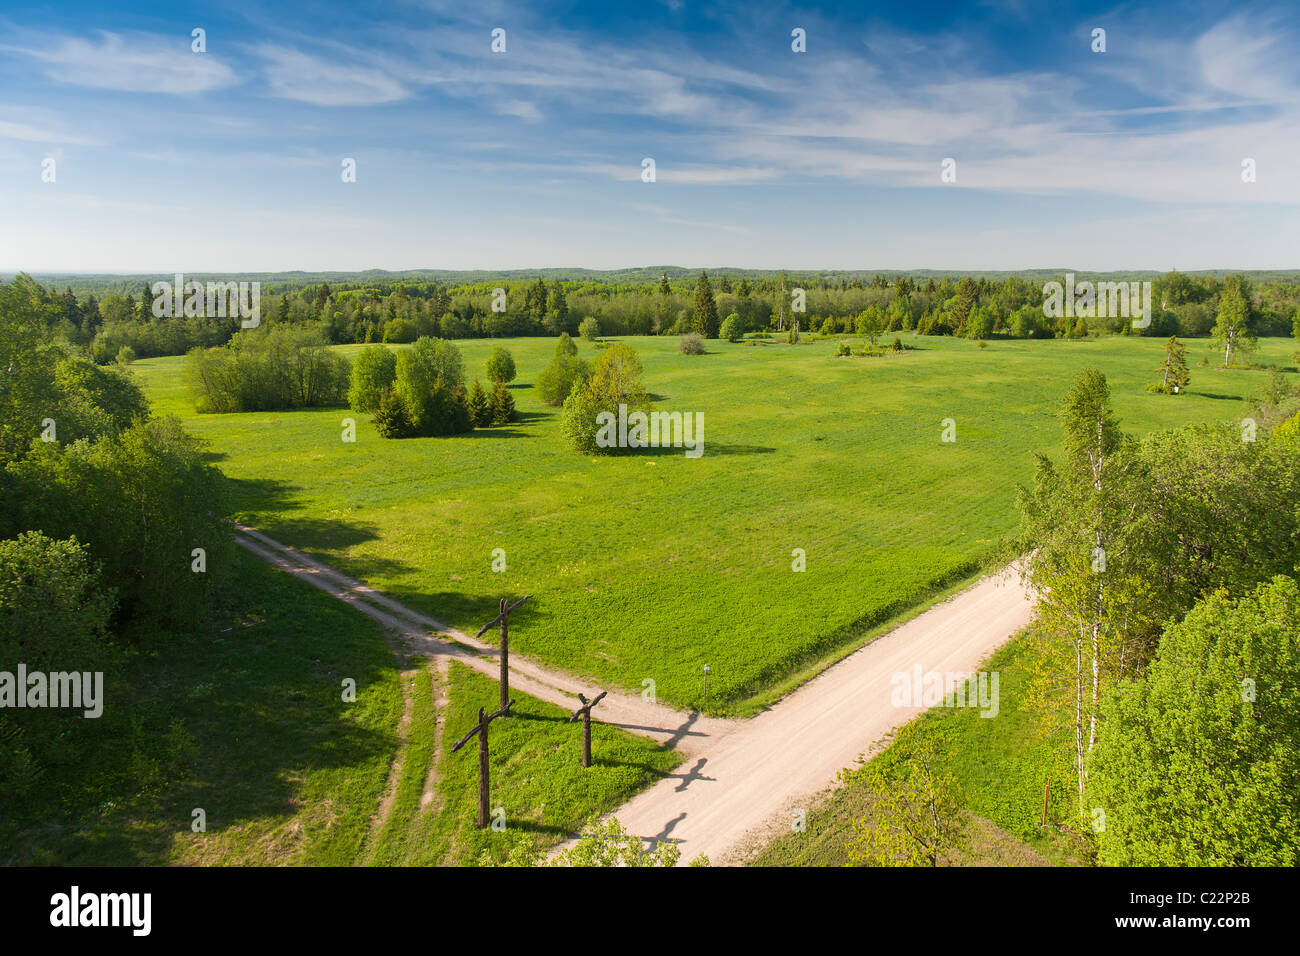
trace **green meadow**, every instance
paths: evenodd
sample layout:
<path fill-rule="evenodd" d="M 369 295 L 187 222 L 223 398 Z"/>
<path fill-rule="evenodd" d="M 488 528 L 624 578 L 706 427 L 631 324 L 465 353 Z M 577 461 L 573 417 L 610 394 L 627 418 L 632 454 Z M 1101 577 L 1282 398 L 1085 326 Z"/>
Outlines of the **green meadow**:
<path fill-rule="evenodd" d="M 512 619 L 512 643 L 519 652 L 609 685 L 638 690 L 649 677 L 663 700 L 716 713 L 748 714 L 793 674 L 844 654 L 880 626 L 976 573 L 1000 554 L 1000 542 L 1017 528 L 1016 484 L 1031 479 L 1035 452 L 1057 453 L 1059 400 L 1075 373 L 1091 364 L 1106 373 L 1121 426 L 1137 434 L 1194 421 L 1239 420 L 1267 382 L 1264 368 L 1222 370 L 1198 365 L 1209 342 L 1189 339 L 1190 390 L 1176 397 L 1148 393 L 1165 343 L 1142 338 L 977 342 L 903 335 L 914 350 L 877 357 L 835 357 L 836 340 L 709 342 L 706 355 L 682 356 L 673 337 L 623 339 L 638 351 L 657 410 L 705 413 L 705 454 L 690 460 L 677 448 L 587 458 L 568 449 L 559 433 L 559 410 L 541 404 L 530 385 L 552 355 L 555 339 L 459 340 L 471 381 L 496 345 L 511 349 L 520 374 L 512 386 L 521 421 L 461 436 L 393 441 L 379 438 L 368 417 L 343 409 L 198 416 L 186 388 L 184 357 L 149 359 L 132 366 L 158 413 L 178 415 L 234 483 L 238 517 L 455 626 L 472 631 L 493 616 L 500 595 L 535 595 Z M 1293 368 L 1293 340 L 1264 339 L 1253 361 Z M 343 420 L 356 418 L 356 442 L 343 442 Z M 941 442 L 942 421 L 955 421 L 956 442 Z M 493 551 L 504 549 L 507 571 L 493 573 Z M 806 572 L 792 571 L 794 548 L 806 554 Z M 707 700 L 701 678 L 710 665 Z"/>

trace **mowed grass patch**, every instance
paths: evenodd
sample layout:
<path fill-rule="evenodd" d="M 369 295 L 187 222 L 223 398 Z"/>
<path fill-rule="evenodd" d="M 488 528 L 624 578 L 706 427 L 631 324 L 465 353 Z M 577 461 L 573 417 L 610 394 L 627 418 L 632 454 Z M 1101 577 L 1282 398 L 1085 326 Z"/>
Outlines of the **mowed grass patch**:
<path fill-rule="evenodd" d="M 497 682 L 460 664 L 451 663 L 445 690 L 448 696 L 441 736 L 441 757 L 435 772 L 436 798 L 425 806 L 420 801 L 433 751 L 431 695 L 418 692 L 414 723 L 417 729 L 418 752 L 407 751 L 392 817 L 377 843 L 376 863 L 414 865 L 477 865 L 486 850 L 495 861 L 504 861 L 519 833 L 542 850 L 578 832 L 585 823 L 619 806 L 648 784 L 670 772 L 683 760 L 678 753 L 661 749 L 656 743 L 599 722 L 599 707 L 592 725 L 593 766 L 581 768 L 581 725 L 568 722 L 569 712 L 517 692 L 510 717 L 495 719 L 490 726 L 491 807 L 503 811 L 504 831 L 477 830 L 478 744 L 476 736 L 454 754 L 449 748 L 476 725 L 479 706 L 495 712 L 499 704 Z"/>
<path fill-rule="evenodd" d="M 153 655 L 132 660 L 105 704 L 105 718 L 121 731 L 105 738 L 85 762 L 49 786 L 66 804 L 15 835 L 15 863 L 86 865 L 348 865 L 357 861 L 397 748 L 396 728 L 403 708 L 398 666 L 379 626 L 339 601 L 239 550 L 224 610 L 204 632 L 172 638 Z M 356 680 L 356 702 L 343 701 L 343 679 Z M 192 830 L 195 808 L 205 811 L 206 833 Z"/>
<path fill-rule="evenodd" d="M 662 700 L 715 713 L 739 713 L 794 673 L 859 642 L 876 626 L 976 571 L 1017 524 L 1015 487 L 1031 479 L 1035 452 L 1056 453 L 1060 442 L 1058 403 L 1077 371 L 1090 364 L 1106 372 L 1122 427 L 1140 433 L 1193 421 L 1240 420 L 1246 397 L 1262 392 L 1267 373 L 1196 366 L 1205 342 L 1191 342 L 1192 388 L 1177 398 L 1147 393 L 1164 350 L 1161 340 L 1115 337 L 1081 341 L 998 341 L 983 349 L 963 340 L 907 337 L 918 349 L 884 356 L 836 358 L 834 340 L 753 345 L 710 342 L 705 356 L 681 355 L 675 337 L 626 339 L 643 359 L 646 384 L 660 410 L 705 413 L 705 455 L 689 460 L 679 450 L 587 457 L 567 449 L 559 433 L 559 410 L 542 405 L 531 385 L 554 351 L 554 338 L 458 341 L 472 379 L 497 345 L 512 350 L 520 375 L 512 390 L 522 421 L 457 437 L 385 441 L 364 416 L 345 409 L 197 416 L 185 394 L 183 358 L 152 359 L 133 365 L 159 411 L 179 414 L 236 482 L 239 517 L 454 625 L 471 631 L 493 616 L 501 593 L 535 595 L 513 620 L 512 638 L 519 653 L 636 692 L 649 677 Z M 1256 360 L 1290 366 L 1294 343 L 1264 339 Z M 356 443 L 341 441 L 344 418 L 356 418 Z M 495 548 L 506 551 L 507 573 L 491 572 Z M 940 441 L 946 418 L 956 421 L 956 443 Z M 806 552 L 807 571 L 791 571 L 795 548 Z M 702 668 L 711 666 L 708 701 L 703 698 Z"/>

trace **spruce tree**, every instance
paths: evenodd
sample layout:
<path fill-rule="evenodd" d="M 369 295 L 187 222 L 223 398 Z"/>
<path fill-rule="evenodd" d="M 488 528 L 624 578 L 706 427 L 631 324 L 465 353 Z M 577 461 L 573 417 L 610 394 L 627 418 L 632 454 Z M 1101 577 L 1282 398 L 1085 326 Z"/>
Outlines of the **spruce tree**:
<path fill-rule="evenodd" d="M 1179 392 L 1185 389 L 1190 379 L 1188 368 L 1185 359 L 1185 347 L 1177 340 L 1176 336 L 1171 336 L 1166 344 L 1165 359 L 1158 370 L 1163 373 L 1162 390 L 1167 391 Z"/>
<path fill-rule="evenodd" d="M 492 424 L 493 411 L 487 395 L 479 381 L 475 379 L 468 393 L 468 408 L 473 426 L 479 428 Z"/>
<path fill-rule="evenodd" d="M 694 318 L 692 327 L 693 331 L 707 338 L 717 338 L 719 325 L 717 308 L 707 274 L 702 270 L 696 289 Z"/>
<path fill-rule="evenodd" d="M 491 398 L 491 421 L 493 425 L 507 424 L 516 420 L 516 410 L 513 398 L 504 382 L 497 382 L 494 386 Z"/>

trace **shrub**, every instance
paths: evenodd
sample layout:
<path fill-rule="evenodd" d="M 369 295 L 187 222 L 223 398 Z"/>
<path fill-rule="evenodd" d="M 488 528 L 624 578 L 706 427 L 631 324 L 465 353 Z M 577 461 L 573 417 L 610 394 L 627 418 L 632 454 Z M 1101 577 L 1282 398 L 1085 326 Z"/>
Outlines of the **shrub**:
<path fill-rule="evenodd" d="M 561 419 L 561 430 L 567 442 L 576 450 L 588 453 L 604 452 L 596 443 L 598 428 L 596 417 L 602 411 L 617 413 L 619 404 L 625 404 L 629 410 L 645 407 L 648 397 L 641 380 L 642 366 L 633 349 L 622 343 L 616 343 L 600 353 L 593 364 L 590 377 L 572 390 L 564 404 Z"/>
<path fill-rule="evenodd" d="M 61 447 L 43 442 L 27 459 L 9 467 L 19 485 L 17 525 L 60 539 L 76 536 L 119 589 L 121 619 L 135 627 L 140 635 L 154 635 L 157 631 L 191 629 L 201 622 L 233 559 L 234 546 L 227 516 L 226 479 L 208 462 L 198 440 L 185 433 L 176 419 L 139 420 L 120 434 Z M 205 573 L 191 571 L 194 548 L 205 549 Z"/>
<path fill-rule="evenodd" d="M 24 663 L 29 671 L 104 672 L 114 656 L 107 637 L 107 626 L 114 602 L 112 592 L 101 587 L 96 567 L 87 550 L 73 538 L 56 541 L 38 532 L 25 532 L 13 540 L 0 541 L 0 658 L 6 671 Z M 14 804 L 36 788 L 47 760 L 66 760 L 84 710 L 41 709 L 19 711 L 23 719 L 10 722 L 6 711 L 0 710 L 0 800 L 8 812 L 20 809 Z M 19 686 L 17 693 L 26 694 L 28 688 Z"/>
<path fill-rule="evenodd" d="M 596 341 L 600 336 L 600 326 L 598 321 L 595 316 L 588 316 L 582 320 L 579 326 L 579 333 L 582 338 L 589 341 Z"/>
<path fill-rule="evenodd" d="M 494 386 L 491 398 L 491 424 L 496 425 L 508 424 L 516 420 L 517 416 L 514 400 L 505 382 L 497 381 Z"/>
<path fill-rule="evenodd" d="M 54 384 L 60 395 L 58 407 L 54 411 L 58 437 L 65 442 L 118 434 L 136 421 L 148 417 L 148 404 L 141 390 L 120 367 L 100 366 L 82 358 L 67 358 L 58 362 L 54 369 Z"/>
<path fill-rule="evenodd" d="M 409 349 L 398 354 L 394 392 L 410 422 L 411 436 L 432 436 L 452 434 L 471 430 L 473 426 L 463 383 L 463 359 L 459 350 L 450 342 L 422 337 Z M 394 431 L 401 431 L 400 420 L 394 420 Z"/>
<path fill-rule="evenodd" d="M 357 355 L 353 364 L 347 404 L 354 410 L 361 412 L 372 412 L 378 407 L 379 399 L 385 391 L 392 388 L 396 375 L 396 356 L 393 351 L 381 345 L 369 345 Z"/>
<path fill-rule="evenodd" d="M 329 350 L 320 326 L 289 326 L 277 324 L 240 332 L 225 347 L 190 350 L 187 370 L 197 410 L 201 412 L 227 412 L 260 411 L 307 407 L 325 407 L 345 404 L 349 388 L 350 366 L 346 358 Z"/>
<path fill-rule="evenodd" d="M 688 333 L 680 337 L 679 342 L 679 349 L 683 354 L 692 355 L 700 355 L 705 353 L 703 336 L 698 333 Z"/>
<path fill-rule="evenodd" d="M 830 336 L 837 334 L 838 327 L 834 318 L 828 317 L 822 324 L 820 331 L 821 335 Z"/>
<path fill-rule="evenodd" d="M 731 342 L 739 341 L 743 337 L 744 331 L 743 323 L 737 313 L 733 312 L 728 315 L 723 321 L 719 330 L 719 337 Z"/>
<path fill-rule="evenodd" d="M 479 380 L 475 380 L 468 393 L 467 404 L 472 424 L 476 427 L 486 427 L 492 423 L 492 407 L 486 394 Z"/>
<path fill-rule="evenodd" d="M 511 353 L 503 347 L 497 347 L 492 352 L 487 362 L 486 369 L 487 376 L 490 381 L 498 383 L 508 383 L 514 380 L 516 376 L 516 367 Z"/>
<path fill-rule="evenodd" d="M 543 402 L 552 406 L 561 406 L 569 395 L 575 383 L 586 380 L 590 373 L 590 369 L 586 362 L 578 358 L 578 349 L 566 332 L 560 336 L 556 346 L 553 359 L 538 376 L 535 385 Z"/>
<path fill-rule="evenodd" d="M 797 344 L 799 340 L 799 335 L 797 323 L 791 325 L 787 333 L 787 342 L 790 344 Z"/>
<path fill-rule="evenodd" d="M 135 350 L 128 345 L 122 345 L 116 354 L 115 361 L 120 365 L 130 365 L 136 358 Z"/>
<path fill-rule="evenodd" d="M 851 355 L 851 346 L 846 342 L 840 342 L 837 347 L 836 356 L 847 356 Z"/>
<path fill-rule="evenodd" d="M 410 343 L 415 341 L 418 334 L 417 329 L 413 321 L 403 318 L 393 318 L 385 324 L 382 338 L 383 342 L 402 343 Z"/>
<path fill-rule="evenodd" d="M 412 422 L 404 404 L 393 389 L 387 389 L 381 395 L 376 407 L 373 422 L 379 434 L 384 438 L 397 439 L 413 437 L 415 433 Z"/>
<path fill-rule="evenodd" d="M 890 346 L 891 351 L 900 352 L 905 349 L 901 340 L 898 336 L 895 336 Z"/>

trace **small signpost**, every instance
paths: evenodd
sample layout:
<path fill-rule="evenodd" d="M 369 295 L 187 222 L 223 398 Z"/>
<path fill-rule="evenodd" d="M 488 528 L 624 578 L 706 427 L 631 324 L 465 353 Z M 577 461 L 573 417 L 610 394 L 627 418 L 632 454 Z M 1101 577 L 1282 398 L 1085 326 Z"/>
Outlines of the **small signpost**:
<path fill-rule="evenodd" d="M 582 717 L 583 729 L 582 765 L 586 769 L 591 766 L 591 739 L 590 732 L 591 710 L 607 695 L 607 691 L 602 691 L 595 699 L 589 702 L 583 694 L 579 693 L 578 697 L 583 706 L 577 709 L 569 719 L 570 722 Z"/>
<path fill-rule="evenodd" d="M 499 678 L 500 692 L 500 709 L 498 713 L 504 713 L 507 709 L 507 702 L 509 697 L 508 658 L 509 654 L 508 633 L 508 622 L 509 614 L 524 604 L 532 595 L 528 595 L 509 607 L 505 598 L 500 598 L 500 612 L 498 616 L 483 626 L 475 636 L 480 637 L 495 624 L 500 623 L 500 674 Z"/>
<path fill-rule="evenodd" d="M 477 726 L 467 734 L 451 748 L 451 752 L 456 752 L 476 734 L 479 735 L 479 768 L 478 807 L 476 827 L 482 829 L 489 825 L 490 812 L 489 767 L 489 726 L 491 721 L 497 717 L 506 716 L 514 700 L 505 701 L 497 712 L 485 716 L 484 708 L 479 708 Z"/>

